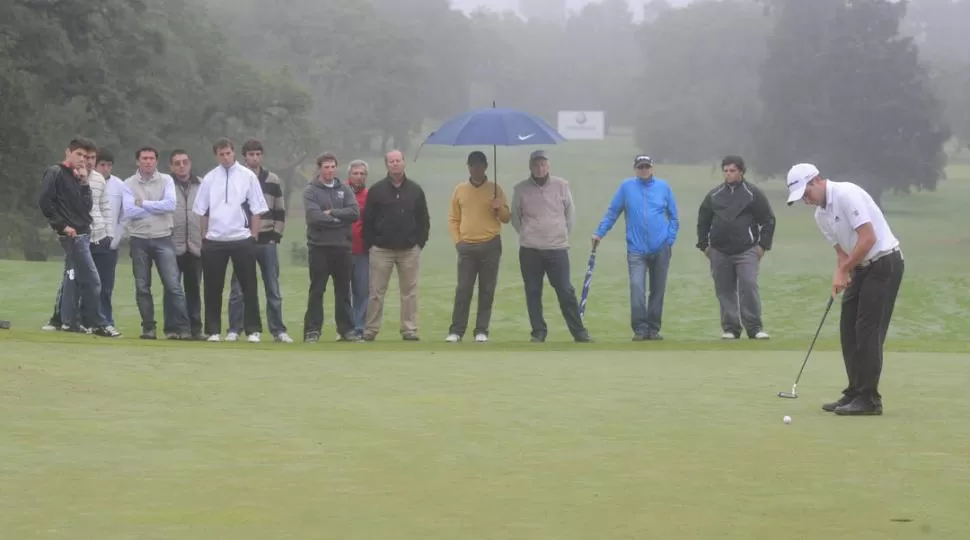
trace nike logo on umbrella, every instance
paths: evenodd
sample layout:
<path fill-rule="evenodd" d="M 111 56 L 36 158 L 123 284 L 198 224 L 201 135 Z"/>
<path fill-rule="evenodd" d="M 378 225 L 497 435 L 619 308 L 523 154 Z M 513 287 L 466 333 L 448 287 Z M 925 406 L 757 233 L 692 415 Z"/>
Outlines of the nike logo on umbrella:
<path fill-rule="evenodd" d="M 522 136 L 524 135 L 518 135 L 518 139 L 521 141 L 523 141 L 527 140 L 531 138 L 536 134 L 534 133 L 528 135 Z"/>

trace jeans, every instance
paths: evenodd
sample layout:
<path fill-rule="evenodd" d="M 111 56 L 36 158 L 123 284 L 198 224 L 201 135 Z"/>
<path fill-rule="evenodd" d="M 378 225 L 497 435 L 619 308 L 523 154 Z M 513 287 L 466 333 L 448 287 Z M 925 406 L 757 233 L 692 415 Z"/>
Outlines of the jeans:
<path fill-rule="evenodd" d="M 113 316 L 113 311 L 112 300 L 116 277 L 116 269 L 119 255 L 117 250 L 97 244 L 92 244 L 90 250 L 101 282 L 100 303 L 100 311 L 107 325 L 114 326 L 115 322 Z"/>
<path fill-rule="evenodd" d="M 452 318 L 449 334 L 463 336 L 467 329 L 472 297 L 476 280 L 478 281 L 478 301 L 476 321 L 474 332 L 476 336 L 480 334 L 487 335 L 490 322 L 502 251 L 501 237 L 497 236 L 487 242 L 472 244 L 461 243 L 457 244 L 458 260 L 457 281 Z"/>
<path fill-rule="evenodd" d="M 542 301 L 544 276 L 548 276 L 549 282 L 555 291 L 563 317 L 570 332 L 575 339 L 588 334 L 579 315 L 579 306 L 574 287 L 571 285 L 568 253 L 567 249 L 556 249 L 544 250 L 520 247 L 519 256 L 520 268 L 524 284 L 528 314 L 532 330 L 532 337 L 545 339 L 548 331 L 544 318 Z"/>
<path fill-rule="evenodd" d="M 179 271 L 173 243 L 171 237 L 166 237 L 149 239 L 132 237 L 129 242 L 136 293 L 136 302 L 141 316 L 143 332 L 155 331 L 156 327 L 154 304 L 151 288 L 151 272 L 153 263 L 156 267 L 165 292 L 170 295 L 172 309 L 171 313 L 173 330 L 177 333 L 187 335 L 190 331 L 187 314 L 185 296 L 179 281 Z"/>
<path fill-rule="evenodd" d="M 278 254 L 278 243 L 270 244 L 254 244 L 253 252 L 262 277 L 266 299 L 268 329 L 273 336 L 277 336 L 288 331 L 283 321 L 280 285 L 280 268 Z M 229 332 L 241 333 L 244 325 L 244 300 L 241 287 L 234 271 L 231 280 L 231 288 L 229 300 Z"/>
<path fill-rule="evenodd" d="M 180 281 L 182 285 L 185 297 L 187 313 L 191 334 L 196 335 L 202 334 L 203 325 L 201 315 L 201 296 L 202 266 L 201 257 L 188 252 L 176 256 L 177 263 L 180 274 Z M 176 312 L 172 302 L 172 297 L 167 291 L 164 297 L 165 318 L 164 329 L 166 334 L 177 333 L 172 315 Z"/>
<path fill-rule="evenodd" d="M 708 254 L 713 280 L 720 307 L 721 328 L 724 333 L 731 333 L 737 337 L 741 335 L 742 325 L 749 337 L 753 337 L 762 330 L 762 310 L 758 282 L 760 260 L 757 246 L 740 253 L 729 255 L 710 247 Z"/>
<path fill-rule="evenodd" d="M 352 299 L 354 328 L 356 332 L 361 335 L 363 334 L 366 318 L 369 293 L 369 253 L 365 253 L 352 255 L 352 270 L 351 279 Z"/>
<path fill-rule="evenodd" d="M 323 298 L 329 279 L 333 277 L 334 303 L 334 314 L 338 336 L 346 336 L 354 331 L 353 312 L 351 304 L 351 283 L 352 263 L 351 252 L 349 248 L 317 246 L 309 246 L 308 253 L 310 284 L 303 331 L 305 336 L 311 332 L 319 333 L 323 325 Z"/>
<path fill-rule="evenodd" d="M 672 249 L 669 244 L 657 252 L 647 255 L 627 253 L 628 265 L 631 314 L 631 327 L 636 335 L 644 336 L 660 334 L 665 291 Z M 647 275 L 649 271 L 649 300 L 647 296 Z"/>
<path fill-rule="evenodd" d="M 220 241 L 204 240 L 202 248 L 202 260 L 204 280 L 205 333 L 211 336 L 221 334 L 222 324 L 222 307 L 227 268 L 231 260 L 234 275 L 238 278 L 243 296 L 244 318 L 244 331 L 250 335 L 261 332 L 262 326 L 257 287 L 256 264 L 253 252 L 255 245 L 252 238 L 236 241 Z"/>
<path fill-rule="evenodd" d="M 106 322 L 100 311 L 101 282 L 91 253 L 90 238 L 87 233 L 73 237 L 60 236 L 59 241 L 65 254 L 65 271 L 60 304 L 62 323 L 72 327 L 77 327 L 83 324 L 93 327 L 105 326 Z"/>

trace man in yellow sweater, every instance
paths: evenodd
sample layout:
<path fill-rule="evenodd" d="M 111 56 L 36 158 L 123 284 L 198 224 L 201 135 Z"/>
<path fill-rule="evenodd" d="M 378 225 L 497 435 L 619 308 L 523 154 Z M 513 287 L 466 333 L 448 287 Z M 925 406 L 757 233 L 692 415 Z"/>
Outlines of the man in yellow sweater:
<path fill-rule="evenodd" d="M 500 231 L 503 223 L 509 223 L 511 216 L 510 208 L 502 189 L 489 180 L 486 174 L 488 164 L 485 154 L 475 150 L 468 157 L 469 180 L 458 185 L 454 190 L 449 213 L 449 229 L 458 254 L 458 280 L 455 297 L 452 321 L 446 342 L 460 342 L 467 328 L 473 290 L 477 277 L 478 283 L 478 309 L 474 332 L 476 342 L 488 342 L 488 331 L 502 250 Z"/>

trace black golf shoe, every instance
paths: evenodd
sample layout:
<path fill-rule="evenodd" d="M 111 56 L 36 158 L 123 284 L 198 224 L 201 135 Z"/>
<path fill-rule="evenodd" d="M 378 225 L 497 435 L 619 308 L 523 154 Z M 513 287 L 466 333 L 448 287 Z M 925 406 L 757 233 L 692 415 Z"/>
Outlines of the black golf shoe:
<path fill-rule="evenodd" d="M 833 412 L 839 407 L 844 406 L 849 404 L 853 401 L 854 397 L 847 395 L 843 395 L 839 400 L 830 403 L 826 403 L 822 405 L 822 410 L 828 412 Z"/>
<path fill-rule="evenodd" d="M 860 396 L 853 399 L 850 403 L 838 407 L 833 411 L 836 415 L 845 416 L 882 415 L 883 412 L 881 404 L 878 405 L 869 399 Z"/>

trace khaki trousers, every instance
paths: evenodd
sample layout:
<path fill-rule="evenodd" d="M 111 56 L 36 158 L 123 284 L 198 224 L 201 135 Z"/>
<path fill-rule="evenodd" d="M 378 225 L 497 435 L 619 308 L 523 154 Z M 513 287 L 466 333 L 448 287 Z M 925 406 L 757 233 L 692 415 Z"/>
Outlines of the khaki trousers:
<path fill-rule="evenodd" d="M 418 329 L 418 295 L 420 248 L 416 246 L 406 250 L 392 250 L 375 247 L 370 248 L 369 295 L 364 333 L 365 338 L 374 338 L 378 333 L 382 323 L 385 296 L 393 269 L 396 265 L 399 280 L 400 298 L 400 332 L 402 336 L 417 335 Z"/>

